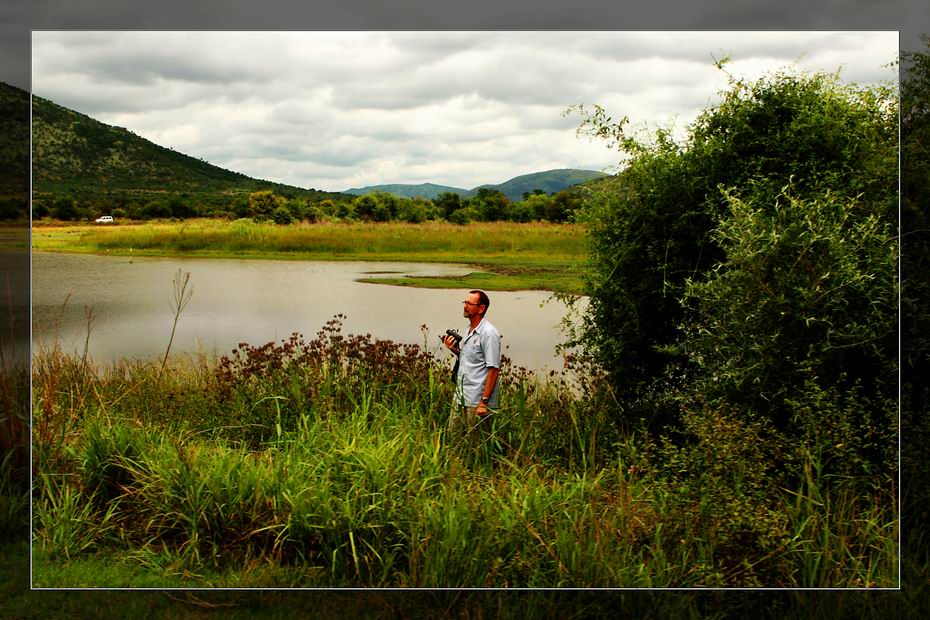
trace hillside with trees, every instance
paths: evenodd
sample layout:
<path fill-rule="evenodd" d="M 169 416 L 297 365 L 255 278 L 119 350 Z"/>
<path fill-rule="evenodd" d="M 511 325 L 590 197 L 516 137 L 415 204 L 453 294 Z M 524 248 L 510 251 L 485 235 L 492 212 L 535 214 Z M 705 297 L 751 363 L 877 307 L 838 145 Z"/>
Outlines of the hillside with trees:
<path fill-rule="evenodd" d="M 35 217 L 51 214 L 62 219 L 85 219 L 94 215 L 119 210 L 124 217 L 186 217 L 231 213 L 244 216 L 248 207 L 248 194 L 259 191 L 272 191 L 281 196 L 306 202 L 325 199 L 345 200 L 341 194 L 307 189 L 255 179 L 158 145 L 124 128 L 111 126 L 37 96 L 32 96 L 33 196 Z M 26 93 L 5 85 L 3 98 L 28 97 Z"/>
<path fill-rule="evenodd" d="M 105 124 L 40 97 L 32 97 L 33 164 L 33 217 L 37 220 L 48 217 L 64 221 L 89 220 L 108 213 L 120 220 L 181 219 L 196 217 L 247 218 L 284 224 L 299 221 L 423 222 L 440 219 L 463 225 L 473 221 L 569 222 L 585 190 L 584 184 L 606 178 L 603 173 L 578 170 L 556 170 L 517 177 L 500 185 L 464 190 L 435 184 L 374 186 L 337 193 L 301 188 L 254 179 L 158 145 L 126 129 Z M 28 135 L 28 119 L 4 122 L 7 133 Z M 8 86 L 2 89 L 4 100 L 27 100 L 28 94 Z"/>

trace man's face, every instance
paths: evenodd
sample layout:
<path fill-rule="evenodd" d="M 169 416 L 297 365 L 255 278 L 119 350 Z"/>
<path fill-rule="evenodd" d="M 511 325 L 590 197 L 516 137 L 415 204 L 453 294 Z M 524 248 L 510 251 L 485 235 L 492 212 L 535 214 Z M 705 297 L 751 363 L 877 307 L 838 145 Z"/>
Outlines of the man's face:
<path fill-rule="evenodd" d="M 478 305 L 479 299 L 479 295 L 476 293 L 468 293 L 463 304 L 463 316 L 469 319 L 480 314 L 481 305 Z"/>

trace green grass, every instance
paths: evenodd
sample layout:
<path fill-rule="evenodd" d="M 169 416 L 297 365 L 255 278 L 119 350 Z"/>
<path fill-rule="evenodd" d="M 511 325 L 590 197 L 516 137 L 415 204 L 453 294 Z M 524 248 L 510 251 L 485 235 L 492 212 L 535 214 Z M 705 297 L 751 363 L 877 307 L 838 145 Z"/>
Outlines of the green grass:
<path fill-rule="evenodd" d="M 639 465 L 640 438 L 619 435 L 610 396 L 591 367 L 575 377 L 552 375 L 541 378 L 505 363 L 500 410 L 492 420 L 492 437 L 474 449 L 444 433 L 451 393 L 447 368 L 417 348 L 341 334 L 337 317 L 309 342 L 299 338 L 265 346 L 244 346 L 222 360 L 175 358 L 166 374 L 159 373 L 159 362 L 133 361 L 97 368 L 52 348 L 39 351 L 34 366 L 34 450 L 36 466 L 34 528 L 34 581 L 48 586 L 153 587 L 542 587 L 895 586 L 897 541 L 894 495 L 877 493 L 867 502 L 857 493 L 821 488 L 815 475 L 796 490 L 769 488 L 749 494 L 727 493 L 728 478 L 691 480 Z M 712 492 L 716 505 L 701 509 L 687 489 L 698 482 L 700 497 Z"/>
<path fill-rule="evenodd" d="M 466 226 L 438 223 L 414 224 L 299 224 L 284 226 L 248 221 L 190 220 L 176 223 L 167 222 L 111 226 L 42 226 L 33 229 L 33 249 L 41 251 L 76 252 L 142 256 L 180 256 L 220 258 L 254 258 L 296 260 L 341 260 L 457 263 L 483 266 L 486 271 L 459 278 L 403 279 L 403 285 L 459 288 L 477 285 L 489 290 L 541 289 L 580 294 L 582 267 L 586 256 L 583 228 L 573 225 L 489 223 L 474 223 Z M 398 280 L 378 279 L 371 281 L 396 284 Z"/>

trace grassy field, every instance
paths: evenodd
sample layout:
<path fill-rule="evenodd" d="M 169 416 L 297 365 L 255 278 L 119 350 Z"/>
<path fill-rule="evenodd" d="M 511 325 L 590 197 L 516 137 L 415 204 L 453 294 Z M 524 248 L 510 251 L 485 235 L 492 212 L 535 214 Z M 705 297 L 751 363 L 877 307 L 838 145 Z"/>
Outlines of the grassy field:
<path fill-rule="evenodd" d="M 343 334 L 336 318 L 311 339 L 242 347 L 228 357 L 121 363 L 102 368 L 53 348 L 40 351 L 34 362 L 33 447 L 36 469 L 33 517 L 33 585 L 40 587 L 588 587 L 893 587 L 897 582 L 897 522 L 893 492 L 865 496 L 821 487 L 815 462 L 797 488 L 766 488 L 763 493 L 739 493 L 753 472 L 739 471 L 713 488 L 651 466 L 648 447 L 620 434 L 609 392 L 592 368 L 541 379 L 505 362 L 500 411 L 489 421 L 490 438 L 474 443 L 444 433 L 451 393 L 448 368 L 418 348 Z M 582 382 L 580 391 L 565 389 L 567 380 Z"/>
<path fill-rule="evenodd" d="M 104 226 L 82 225 L 36 225 L 33 230 L 33 249 L 43 251 L 103 253 L 122 255 L 230 258 L 267 258 L 297 260 L 344 260 L 460 263 L 481 266 L 483 270 L 462 278 L 432 278 L 374 279 L 366 281 L 436 288 L 483 288 L 489 290 L 541 289 L 567 293 L 580 293 L 586 252 L 583 228 L 574 225 L 490 223 L 475 223 L 464 226 L 441 223 L 409 224 L 342 224 L 338 223 L 279 225 L 255 223 L 249 220 L 225 221 L 203 219 L 197 220 Z"/>

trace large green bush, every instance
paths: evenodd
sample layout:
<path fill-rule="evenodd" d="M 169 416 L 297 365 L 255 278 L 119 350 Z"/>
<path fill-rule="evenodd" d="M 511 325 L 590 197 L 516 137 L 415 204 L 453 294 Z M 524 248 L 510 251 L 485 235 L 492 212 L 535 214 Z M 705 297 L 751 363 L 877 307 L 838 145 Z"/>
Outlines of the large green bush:
<path fill-rule="evenodd" d="M 705 110 L 688 129 L 686 139 L 677 143 L 667 129 L 659 129 L 651 139 L 638 138 L 627 130 L 628 118 L 615 122 L 602 108 L 580 109 L 583 119 L 580 131 L 608 141 L 626 157 L 624 169 L 588 197 L 579 218 L 590 225 L 591 267 L 587 285 L 590 303 L 573 343 L 582 345 L 604 366 L 628 416 L 650 416 L 657 428 L 675 421 L 675 415 L 656 415 L 653 395 L 663 393 L 671 382 L 684 382 L 688 360 L 673 345 L 679 338 L 679 328 L 687 315 L 681 300 L 689 283 L 698 283 L 727 259 L 720 235 L 713 232 L 727 218 L 734 199 L 743 199 L 762 215 L 774 208 L 784 187 L 791 185 L 792 196 L 806 204 L 830 194 L 833 205 L 855 200 L 855 213 L 878 218 L 876 227 L 893 218 L 897 186 L 897 119 L 894 95 L 889 88 L 842 85 L 836 75 L 779 72 L 751 82 L 731 78 L 719 104 Z M 769 269 L 791 271 L 797 255 L 771 255 Z M 785 234 L 779 227 L 789 222 L 771 218 L 772 235 Z M 850 364 L 842 360 L 832 371 L 842 373 Z M 821 327 L 834 319 L 826 314 L 818 319 Z M 789 297 L 796 291 L 788 289 L 772 293 Z M 747 303 L 741 308 L 749 313 L 754 309 Z"/>
<path fill-rule="evenodd" d="M 730 212 L 711 235 L 726 257 L 704 278 L 687 281 L 683 303 L 693 310 L 683 324 L 680 350 L 692 363 L 690 387 L 710 403 L 731 403 L 772 423 L 775 428 L 832 462 L 831 470 L 857 476 L 892 471 L 895 456 L 897 356 L 897 245 L 892 224 L 876 213 L 869 213 L 858 201 L 830 193 L 802 200 L 782 193 L 771 205 L 766 200 L 729 198 Z"/>

